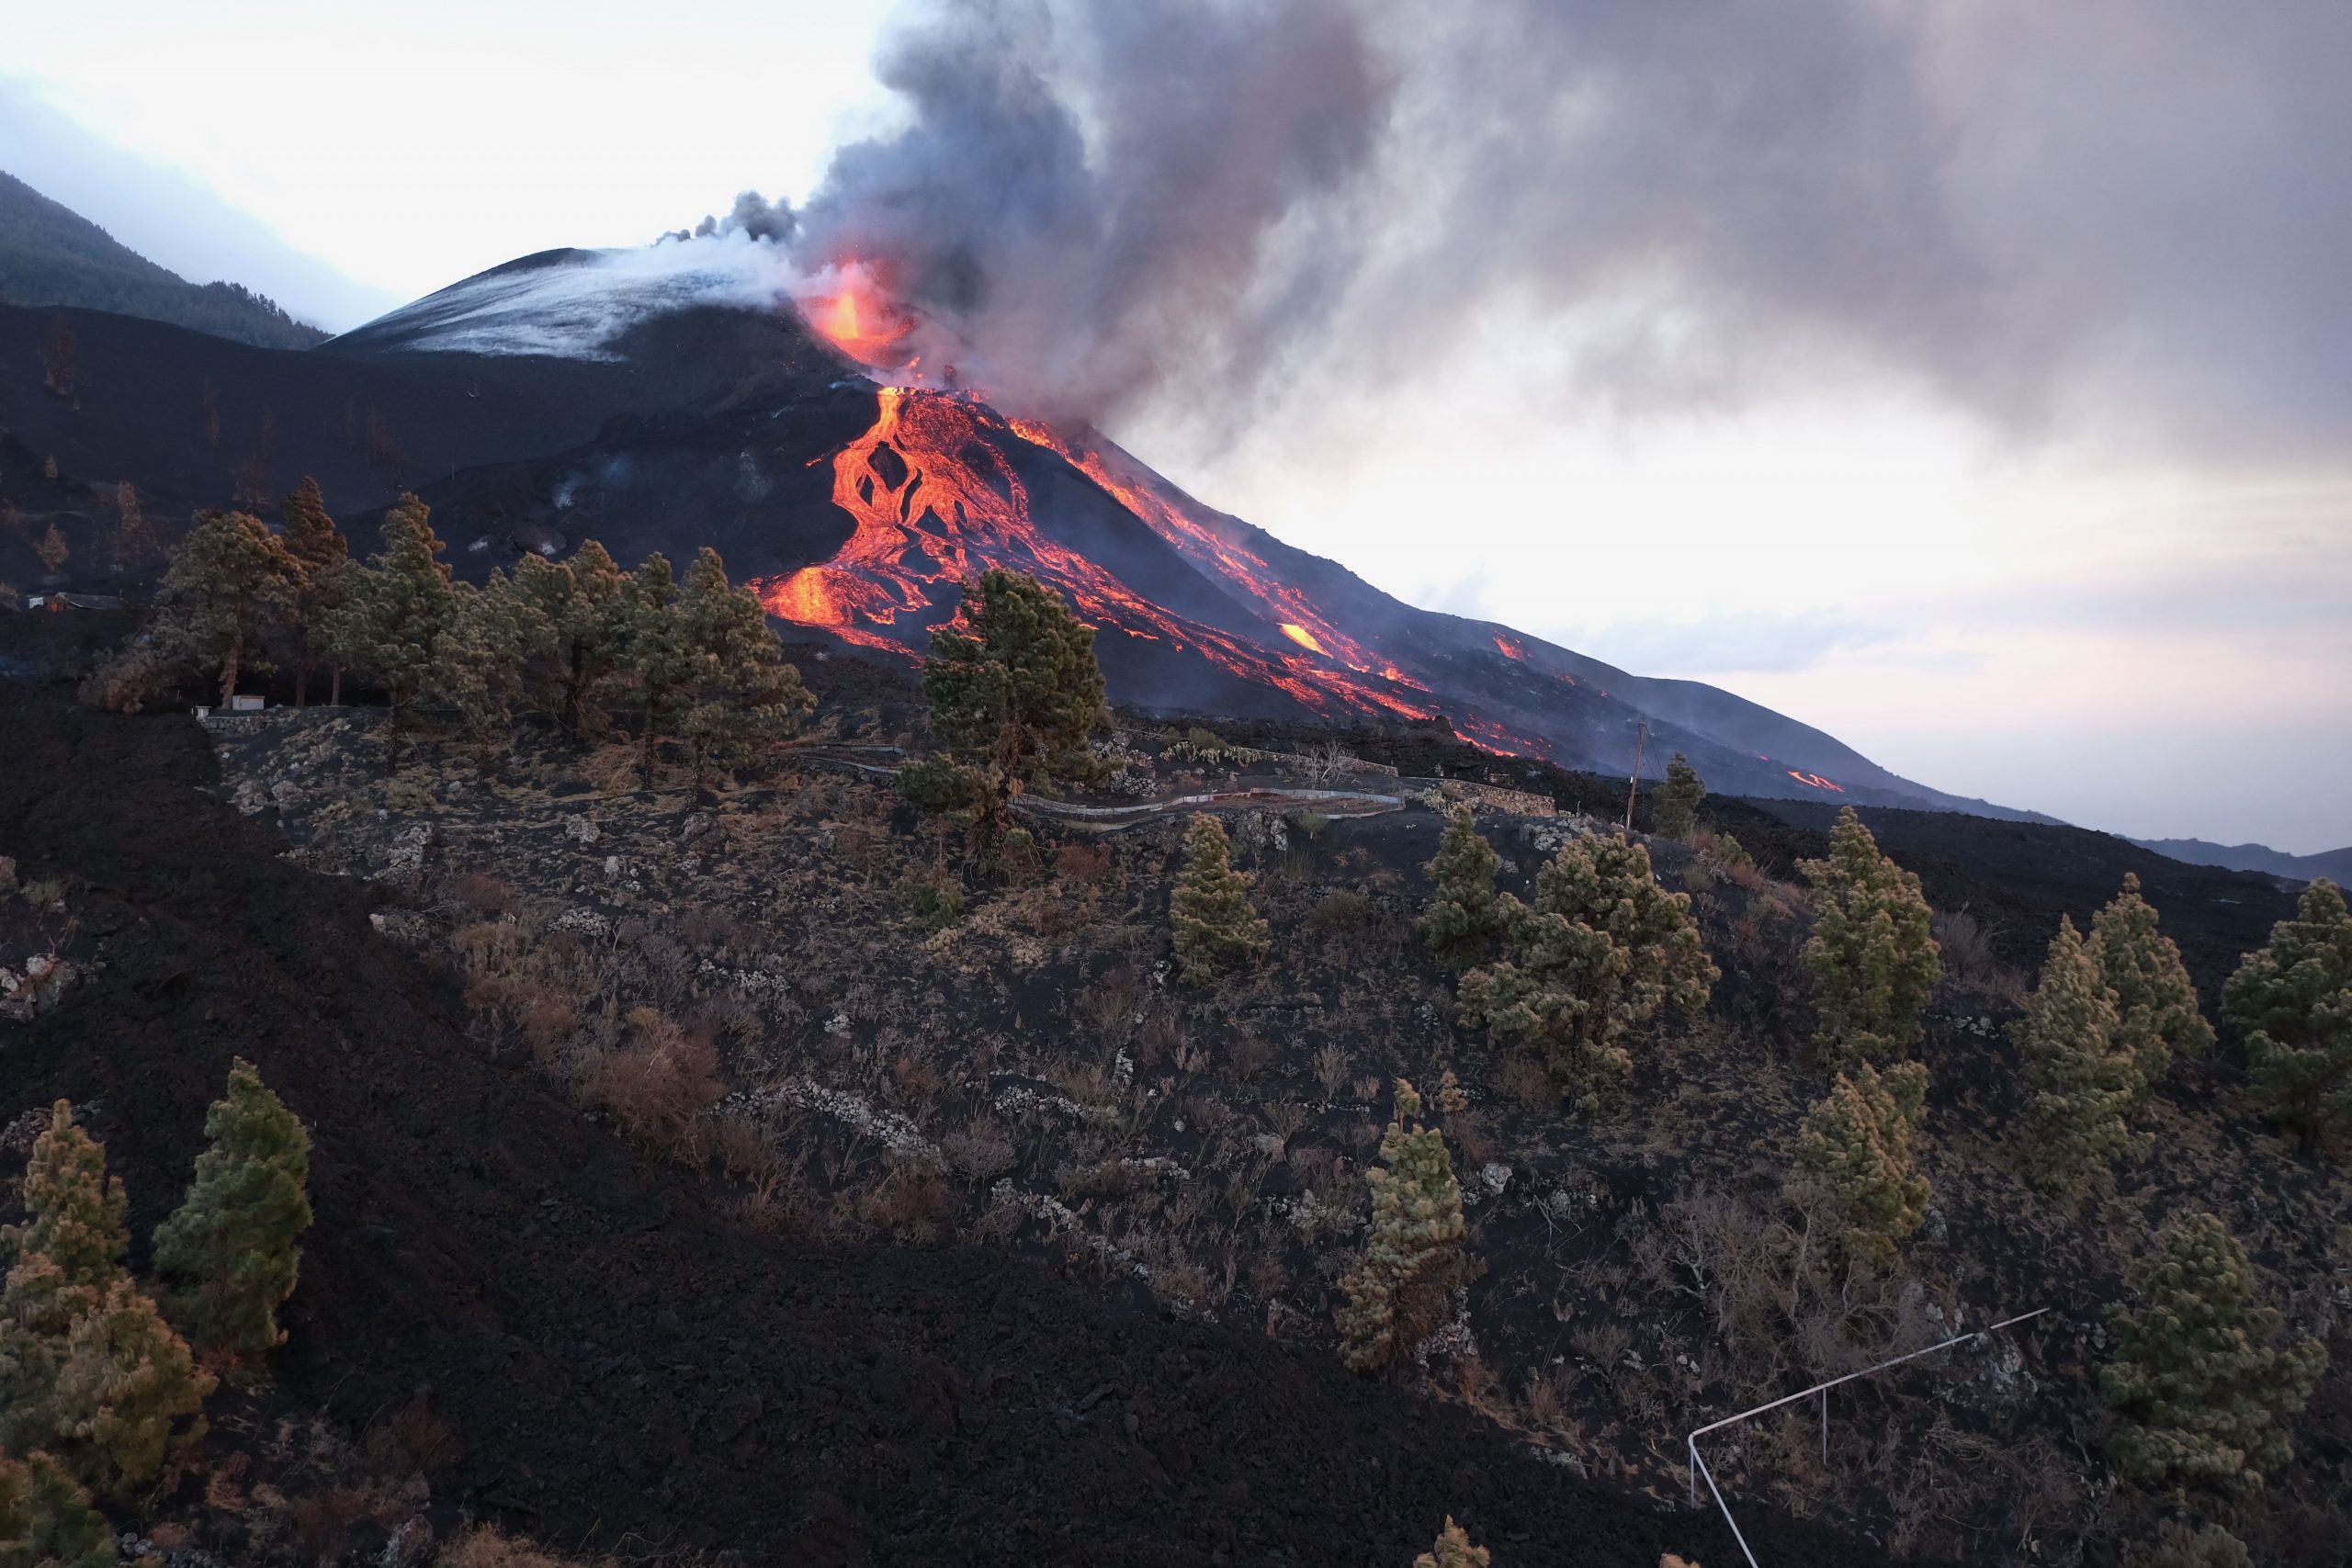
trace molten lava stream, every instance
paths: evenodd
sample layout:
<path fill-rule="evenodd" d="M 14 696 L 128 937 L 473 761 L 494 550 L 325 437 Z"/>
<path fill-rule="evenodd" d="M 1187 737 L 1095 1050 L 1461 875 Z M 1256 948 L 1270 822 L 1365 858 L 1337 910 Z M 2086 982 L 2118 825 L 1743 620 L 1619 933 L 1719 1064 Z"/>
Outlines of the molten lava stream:
<path fill-rule="evenodd" d="M 983 404 L 959 395 L 887 386 L 879 389 L 877 423 L 835 455 L 832 500 L 855 521 L 852 537 L 831 560 L 752 584 L 770 614 L 798 624 L 820 626 L 860 645 L 908 654 L 942 598 L 938 591 L 996 566 L 1022 571 L 1053 586 L 1092 625 L 1191 650 L 1241 680 L 1281 689 L 1311 711 L 1430 716 L 1374 682 L 1300 656 L 1276 654 L 1231 634 L 1167 611 L 1090 559 L 1045 536 L 1031 515 L 1029 493 L 1001 448 L 1012 429 Z"/>
<path fill-rule="evenodd" d="M 1100 450 L 1081 446 L 1036 420 L 1012 419 L 1009 425 L 1021 437 L 1064 458 L 1117 500 L 1180 553 L 1257 602 L 1284 637 L 1353 671 L 1417 689 L 1425 687 L 1338 628 L 1295 586 L 1280 581 L 1267 561 L 1243 545 L 1225 537 L 1211 521 L 1193 515 L 1179 500 L 1161 495 L 1148 476 L 1113 473 L 1111 460 Z M 1394 700 L 1383 700 L 1381 706 L 1404 713 Z M 1415 716 L 1428 716 L 1419 709 L 1410 709 Z"/>

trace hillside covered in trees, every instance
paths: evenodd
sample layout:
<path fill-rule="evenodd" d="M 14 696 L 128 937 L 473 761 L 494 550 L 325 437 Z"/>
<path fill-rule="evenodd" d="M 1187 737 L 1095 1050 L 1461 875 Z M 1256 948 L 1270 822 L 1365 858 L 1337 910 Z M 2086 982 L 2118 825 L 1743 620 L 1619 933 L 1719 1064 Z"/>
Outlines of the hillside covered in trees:
<path fill-rule="evenodd" d="M 6 173 L 0 173 L 0 303 L 28 307 L 70 306 L 153 319 L 257 346 L 300 349 L 325 341 L 329 333 L 294 319 L 271 300 L 232 281 L 189 282 L 122 245 L 102 229 Z"/>

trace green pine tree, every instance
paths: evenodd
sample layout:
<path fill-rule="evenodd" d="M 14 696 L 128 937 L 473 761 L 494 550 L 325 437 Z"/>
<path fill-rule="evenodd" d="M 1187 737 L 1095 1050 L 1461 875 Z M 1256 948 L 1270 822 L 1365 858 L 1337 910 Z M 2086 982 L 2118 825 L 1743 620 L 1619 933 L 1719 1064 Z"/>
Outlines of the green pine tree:
<path fill-rule="evenodd" d="M 1055 592 L 1020 573 L 992 569 L 966 584 L 957 619 L 933 632 L 922 681 L 933 734 L 960 761 L 989 769 L 1004 788 L 1015 790 L 1043 775 L 1082 776 L 1091 765 L 1085 741 L 1101 716 L 1105 689 L 1093 648 L 1093 628 L 1079 622 Z"/>
<path fill-rule="evenodd" d="M 307 1194 L 310 1139 L 300 1122 L 262 1081 L 252 1065 L 240 1058 L 232 1064 L 225 1097 L 211 1105 L 206 1122 L 207 1148 L 197 1159 L 194 1180 L 181 1205 L 155 1233 L 155 1271 L 175 1286 L 167 1299 L 172 1319 L 198 1348 L 238 1357 L 260 1356 L 284 1341 L 275 1314 L 295 1289 L 300 1260 L 300 1239 L 313 1217 Z"/>
<path fill-rule="evenodd" d="M 658 747 L 662 738 L 675 734 L 685 714 L 695 663 L 670 563 L 664 555 L 655 551 L 626 581 L 617 611 L 621 635 L 617 665 L 630 685 L 630 705 L 640 725 L 641 771 L 645 787 L 652 786 Z"/>
<path fill-rule="evenodd" d="M 482 588 L 454 584 L 455 611 L 447 627 L 436 641 L 433 685 L 455 709 L 463 733 L 476 750 L 480 773 L 489 778 L 498 751 L 512 741 L 518 716 L 527 698 L 527 671 L 555 642 L 554 629 L 534 601 L 515 589 L 513 580 L 494 570 Z"/>
<path fill-rule="evenodd" d="M 532 554 L 518 562 L 514 580 L 517 592 L 532 604 L 554 630 L 555 643 L 538 678 L 544 701 L 568 735 L 579 739 L 603 727 L 600 699 L 615 679 L 626 638 L 622 610 L 628 580 L 601 544 L 590 539 L 566 563 L 552 563 Z"/>
<path fill-rule="evenodd" d="M 227 706 L 244 671 L 266 672 L 271 667 L 262 649 L 266 626 L 290 615 L 296 608 L 300 572 L 283 545 L 260 520 L 243 512 L 202 512 L 173 558 L 158 594 L 155 638 L 177 659 L 218 674 L 220 705 Z"/>
<path fill-rule="evenodd" d="M 70 1102 L 60 1099 L 52 1109 L 51 1124 L 34 1142 L 24 1180 L 23 1202 L 28 1217 L 23 1224 L 0 1229 L 0 1249 L 13 1258 L 37 1253 L 54 1262 L 67 1288 L 104 1290 L 123 1276 L 122 1261 L 130 1241 L 124 1217 L 128 1201 L 120 1180 L 107 1175 L 104 1147 L 75 1124 Z"/>
<path fill-rule="evenodd" d="M 1931 1193 L 1929 1181 L 1912 1168 L 1912 1135 L 1924 1121 L 1928 1072 L 1923 1064 L 1893 1064 L 1883 1075 L 1866 1062 L 1837 1075 L 1829 1093 L 1810 1110 L 1800 1134 L 1798 1164 L 1838 1195 L 1847 1227 L 1841 1242 L 1849 1257 L 1882 1268 L 1894 1263 L 1896 1243 L 1915 1232 L 1923 1221 Z"/>
<path fill-rule="evenodd" d="M 1691 1011 L 1704 1007 L 1719 972 L 1706 955 L 1685 895 L 1666 893 L 1657 883 L 1645 847 L 1619 836 L 1588 836 L 1570 840 L 1538 874 L 1532 908 L 1505 895 L 1501 899 L 1509 937 L 1506 959 L 1469 971 L 1460 983 L 1459 1000 L 1464 1025 L 1487 1030 L 1499 1043 L 1540 1047 L 1555 1079 L 1566 1087 L 1582 1089 L 1585 1109 L 1598 1105 L 1600 1081 L 1630 1074 L 1634 1061 L 1627 1043 L 1634 1031 L 1668 1007 Z"/>
<path fill-rule="evenodd" d="M 1509 929 L 1508 910 L 1495 886 L 1500 860 L 1475 827 L 1470 808 L 1460 807 L 1443 831 L 1436 856 L 1424 868 L 1434 885 L 1434 898 L 1419 923 L 1422 935 L 1442 964 L 1456 972 L 1472 968 L 1493 958 Z"/>
<path fill-rule="evenodd" d="M 2134 1303 L 2109 1309 L 2117 1348 L 2098 1376 L 2101 1393 L 2119 1418 L 2107 1447 L 2124 1475 L 2141 1484 L 2201 1483 L 2226 1486 L 2260 1486 L 2265 1472 L 2289 1461 L 2292 1445 L 2280 1422 L 2301 1410 L 2326 1363 L 2326 1351 L 2315 1339 L 2281 1340 L 2282 1316 L 2257 1301 L 2251 1266 L 2243 1248 L 2220 1217 L 2195 1213 L 2169 1226 L 2135 1274 Z"/>
<path fill-rule="evenodd" d="M 1364 1250 L 1340 1285 L 1345 1300 L 1336 1314 L 1342 1359 L 1355 1371 L 1380 1371 L 1391 1367 L 1442 1323 L 1449 1292 L 1464 1272 L 1463 1242 L 1465 1232 L 1459 1186 L 1440 1131 L 1417 1125 L 1422 1104 L 1409 1081 L 1396 1079 L 1395 1114 L 1381 1141 L 1380 1166 L 1366 1173 L 1372 1194 L 1371 1231 Z"/>
<path fill-rule="evenodd" d="M 2141 895 L 2137 874 L 2126 874 L 2120 894 L 2095 916 L 2089 943 L 2106 986 L 2117 995 L 2117 1044 L 2133 1057 L 2138 1083 L 2133 1104 L 2140 1107 L 2166 1077 L 2176 1057 L 2200 1054 L 2213 1043 L 2213 1031 L 2201 1014 L 2197 995 L 2176 943 L 2159 931 L 2157 912 Z"/>
<path fill-rule="evenodd" d="M 1209 984 L 1225 969 L 1255 962 L 1269 947 L 1268 924 L 1256 914 L 1250 898 L 1250 877 L 1230 866 L 1228 836 L 1214 817 L 1196 813 L 1189 825 L 1183 847 L 1184 861 L 1171 901 L 1175 953 L 1185 981 L 1196 985 Z"/>
<path fill-rule="evenodd" d="M 86 1491 L 51 1456 L 35 1451 L 21 1462 L 0 1451 L 0 1568 L 108 1568 L 119 1560 L 115 1537 L 106 1519 L 94 1506 Z"/>
<path fill-rule="evenodd" d="M 796 667 L 785 660 L 781 644 L 753 591 L 730 586 L 719 554 L 705 546 L 688 570 L 680 602 L 687 642 L 695 663 L 684 724 L 697 791 L 708 787 L 710 769 L 741 767 L 769 743 L 789 735 L 815 705 Z"/>
<path fill-rule="evenodd" d="M 384 549 L 370 560 L 368 570 L 350 575 L 346 600 L 331 619 L 332 636 L 345 664 L 374 675 L 387 689 L 390 712 L 388 765 L 396 772 L 413 708 L 439 669 L 440 643 L 458 613 L 458 598 L 447 566 L 438 558 L 445 547 L 431 529 L 429 507 L 409 493 L 387 515 L 383 525 Z"/>
<path fill-rule="evenodd" d="M 2142 1082 L 2139 1062 L 2120 1038 L 2120 1021 L 2116 995 L 2104 982 L 2099 963 L 2067 917 L 2063 917 L 2037 985 L 2011 1031 L 2024 1058 L 2030 1095 L 2026 1114 L 2036 1142 L 2031 1165 L 2037 1182 L 2060 1190 L 2077 1190 L 2102 1176 L 2117 1158 L 2142 1151 L 2145 1140 L 2132 1134 L 2125 1120 Z"/>
<path fill-rule="evenodd" d="M 1818 1016 L 1816 1044 L 1831 1066 L 1902 1058 L 1923 1040 L 1922 1015 L 1940 975 L 1939 952 L 1930 934 L 1931 914 L 1916 875 L 1898 867 L 1880 852 L 1873 838 L 1849 806 L 1842 810 L 1830 836 L 1830 854 L 1824 860 L 1801 862 L 1799 869 L 1815 889 L 1816 925 L 1802 956 L 1814 982 Z"/>
<path fill-rule="evenodd" d="M 96 1308 L 104 1292 L 94 1287 L 71 1285 L 54 1261 L 36 1251 L 17 1252 L 0 1288 L 0 1446 L 24 1451 L 51 1443 L 57 1437 L 56 1384 L 74 1323 Z"/>
<path fill-rule="evenodd" d="M 1682 753 L 1677 751 L 1670 760 L 1664 783 L 1657 789 L 1652 801 L 1652 829 L 1655 835 L 1687 841 L 1696 826 L 1696 810 L 1707 795 L 1704 784 Z"/>
<path fill-rule="evenodd" d="M 157 1478 L 166 1461 L 200 1438 L 206 1427 L 200 1410 L 216 1380 L 196 1367 L 187 1346 L 162 1318 L 153 1302 L 126 1278 L 116 1280 L 95 1309 L 76 1319 L 69 1334 L 54 1392 L 55 1451 L 95 1492 L 120 1497 Z"/>
<path fill-rule="evenodd" d="M 1413 1568 L 1488 1568 L 1492 1558 L 1488 1550 L 1473 1545 L 1464 1530 L 1448 1515 L 1442 1533 L 1430 1551 L 1422 1553 L 1416 1558 Z"/>
<path fill-rule="evenodd" d="M 299 487 L 279 503 L 279 536 L 298 575 L 290 620 L 297 638 L 296 705 L 307 705 L 307 682 L 312 669 L 326 663 L 334 671 L 334 696 L 339 698 L 339 666 L 334 658 L 330 627 L 350 583 L 348 541 L 327 512 L 316 479 L 306 476 Z"/>
<path fill-rule="evenodd" d="M 2306 1143 L 2352 1129 L 2352 919 L 2343 895 L 2332 882 L 2319 878 L 2300 896 L 2297 918 L 2275 923 L 2268 946 L 2245 957 L 2224 988 L 2223 1016 L 2246 1037 L 2255 1098 L 2267 1114 L 2302 1134 Z"/>

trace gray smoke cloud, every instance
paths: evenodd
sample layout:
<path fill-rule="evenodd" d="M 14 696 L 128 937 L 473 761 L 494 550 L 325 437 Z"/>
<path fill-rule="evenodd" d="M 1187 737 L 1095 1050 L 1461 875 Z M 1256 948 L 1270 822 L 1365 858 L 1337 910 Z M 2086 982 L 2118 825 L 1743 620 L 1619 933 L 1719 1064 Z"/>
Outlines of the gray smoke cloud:
<path fill-rule="evenodd" d="M 867 264 L 895 293 L 964 336 L 991 385 L 1060 412 L 1099 412 L 1173 385 L 1252 387 L 1342 299 L 1363 242 L 1348 199 L 1376 160 L 1395 84 L 1347 0 L 1295 0 L 1278 6 L 1161 0 L 1049 6 L 1035 0 L 980 0 L 920 7 L 887 44 L 876 70 L 912 112 L 903 131 L 840 149 L 823 186 L 804 206 L 797 254 L 804 265 Z"/>
<path fill-rule="evenodd" d="M 908 113 L 901 130 L 841 149 L 792 242 L 804 266 L 857 259 L 969 343 L 993 385 L 1065 412 L 1245 417 L 1255 397 L 1295 377 L 1398 378 L 1461 346 L 1465 300 L 1522 324 L 1555 392 L 1631 410 L 1740 400 L 1791 381 L 1898 377 L 2023 430 L 2093 412 L 2104 423 L 2226 446 L 2340 441 L 2352 398 L 2352 98 L 2339 80 L 2352 51 L 2352 6 L 2319 0 L 2215 8 L 2198 0 L 1983 0 L 1915 8 L 1866 0 L 1484 0 L 1472 7 L 1355 0 L 932 0 L 905 14 L 876 65 Z"/>

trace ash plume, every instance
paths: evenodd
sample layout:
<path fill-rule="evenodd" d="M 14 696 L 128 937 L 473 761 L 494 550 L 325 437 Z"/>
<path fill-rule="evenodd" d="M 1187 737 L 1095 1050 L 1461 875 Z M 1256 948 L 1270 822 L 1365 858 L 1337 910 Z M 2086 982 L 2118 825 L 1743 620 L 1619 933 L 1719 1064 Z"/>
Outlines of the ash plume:
<path fill-rule="evenodd" d="M 1870 0 L 1744 0 L 1702 8 L 1629 0 L 1494 0 L 1471 7 L 1354 0 L 922 0 L 892 30 L 876 72 L 905 107 L 903 128 L 841 148 L 788 243 L 806 272 L 856 260 L 966 343 L 989 385 L 1050 412 L 1240 420 L 1270 388 L 1408 378 L 1460 353 L 1516 355 L 1507 376 L 1568 406 L 1682 410 L 1847 378 L 1910 383 L 2016 431 L 2094 410 L 2109 424 L 2231 447 L 2331 439 L 2352 416 L 2352 377 L 2322 322 L 2352 316 L 2352 96 L 2336 90 L 2337 63 L 2352 54 L 2352 13 L 2332 0 L 2276 0 L 2242 16 L 2182 0 L 1890 7 Z"/>
<path fill-rule="evenodd" d="M 1159 0 L 1050 6 L 1021 0 L 976 0 L 922 7 L 887 43 L 876 71 L 912 113 L 902 131 L 840 148 L 822 187 L 803 206 L 796 261 L 811 270 L 858 263 L 876 270 L 898 297 L 969 342 L 990 386 L 1035 408 L 1097 415 L 1168 383 L 1250 386 L 1319 325 L 1362 254 L 1349 200 L 1378 149 L 1396 85 L 1348 0 L 1296 0 L 1281 6 Z"/>

